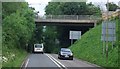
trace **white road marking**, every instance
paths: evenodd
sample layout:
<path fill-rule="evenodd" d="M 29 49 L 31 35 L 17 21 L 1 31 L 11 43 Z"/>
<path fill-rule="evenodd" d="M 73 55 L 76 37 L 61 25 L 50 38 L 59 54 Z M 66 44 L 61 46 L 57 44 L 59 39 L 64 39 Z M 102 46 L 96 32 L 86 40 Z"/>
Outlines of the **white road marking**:
<path fill-rule="evenodd" d="M 54 57 L 48 54 L 44 54 L 47 55 L 51 59 L 53 60 L 53 62 L 55 62 L 56 65 L 59 65 L 58 67 L 60 67 L 62 69 L 62 67 L 64 67 L 64 69 L 68 69 L 62 63 L 55 59 Z M 60 65 L 61 65 L 61 66 Z"/>
<path fill-rule="evenodd" d="M 45 54 L 49 59 L 50 57 L 50 61 L 51 59 L 58 67 L 62 67 L 57 63 L 47 54 Z"/>
<path fill-rule="evenodd" d="M 29 62 L 29 60 L 28 58 L 25 65 L 25 69 L 26 68 Z"/>
<path fill-rule="evenodd" d="M 65 67 L 62 63 L 57 60 L 52 56 L 50 55 L 53 59 L 63 67 L 65 68 Z"/>

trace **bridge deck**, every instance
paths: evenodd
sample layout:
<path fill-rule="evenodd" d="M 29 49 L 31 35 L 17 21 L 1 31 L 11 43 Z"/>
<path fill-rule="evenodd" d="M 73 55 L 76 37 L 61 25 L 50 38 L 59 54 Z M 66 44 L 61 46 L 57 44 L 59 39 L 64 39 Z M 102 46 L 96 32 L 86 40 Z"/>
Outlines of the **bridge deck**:
<path fill-rule="evenodd" d="M 98 20 L 100 20 L 100 18 L 95 16 L 89 15 L 47 15 L 42 17 L 38 17 L 35 19 L 35 23 L 45 25 L 47 24 L 52 25 L 75 25 L 73 24 L 78 25 L 89 25 L 87 24 L 91 25 L 91 24 L 95 26 Z"/>
<path fill-rule="evenodd" d="M 59 23 L 57 22 L 62 23 L 67 23 L 65 22 L 70 23 L 96 23 L 98 21 L 96 20 L 64 20 L 54 19 L 50 20 L 52 19 L 45 19 L 47 20 L 43 19 L 39 20 L 41 19 L 35 19 L 35 22 L 46 23 L 46 22 L 51 23 L 56 22 L 54 23 Z"/>

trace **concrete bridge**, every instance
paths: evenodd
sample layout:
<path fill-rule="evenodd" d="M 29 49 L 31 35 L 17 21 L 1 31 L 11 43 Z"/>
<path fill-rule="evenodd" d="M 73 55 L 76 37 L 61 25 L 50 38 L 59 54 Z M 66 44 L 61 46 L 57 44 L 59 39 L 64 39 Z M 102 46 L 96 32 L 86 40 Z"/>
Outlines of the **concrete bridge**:
<path fill-rule="evenodd" d="M 39 16 L 35 19 L 35 23 L 41 25 L 60 25 L 65 26 L 63 25 L 67 26 L 65 25 L 74 26 L 96 26 L 97 25 L 97 21 L 101 19 L 101 18 L 96 16 L 90 15 L 45 15 L 47 16 L 39 17 Z"/>

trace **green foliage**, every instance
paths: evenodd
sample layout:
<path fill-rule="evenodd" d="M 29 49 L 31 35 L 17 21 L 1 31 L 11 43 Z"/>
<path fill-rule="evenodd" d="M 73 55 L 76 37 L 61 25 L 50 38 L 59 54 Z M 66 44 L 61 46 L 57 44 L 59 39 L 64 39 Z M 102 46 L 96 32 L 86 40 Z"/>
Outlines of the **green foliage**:
<path fill-rule="evenodd" d="M 46 37 L 46 38 L 50 39 L 49 38 L 55 39 L 57 35 L 55 34 L 57 34 L 55 29 L 57 28 L 54 26 L 47 26 L 46 29 L 45 33 L 44 33 Z"/>
<path fill-rule="evenodd" d="M 115 4 L 116 3 L 111 2 L 109 4 L 108 2 L 109 10 L 110 11 L 117 11 L 115 10 L 119 8 L 120 7 Z M 106 5 L 107 7 L 107 4 Z"/>
<path fill-rule="evenodd" d="M 3 40 L 4 38 L 3 42 L 8 42 L 12 40 L 13 42 L 18 41 L 19 41 L 19 36 L 20 38 L 23 37 L 28 38 L 26 37 L 27 31 L 26 33 L 27 30 L 25 26 L 26 22 L 27 23 L 25 18 L 20 16 L 21 15 L 14 13 L 16 14 L 12 14 L 4 19 L 3 22 L 3 38 L 4 36 Z M 19 31 L 19 32 L 18 33 L 18 31 Z"/>
<path fill-rule="evenodd" d="M 91 15 L 97 16 L 101 16 L 101 11 L 99 6 L 95 7 L 97 6 L 94 6 L 91 2 L 87 4 L 87 9 L 86 14 Z"/>
<path fill-rule="evenodd" d="M 47 15 L 53 15 L 51 14 L 58 15 L 62 15 L 63 14 L 61 9 L 61 5 L 64 5 L 62 3 L 58 2 L 49 2 L 49 5 L 46 6 L 45 11 Z"/>
<path fill-rule="evenodd" d="M 58 51 L 57 50 L 58 46 L 56 42 L 57 36 L 56 27 L 54 26 L 47 26 L 45 32 L 43 34 L 44 40 L 43 40 L 45 48 L 46 53 L 47 52 L 49 52 L 53 53 L 54 51 L 54 53 Z"/>
<path fill-rule="evenodd" d="M 39 41 L 35 43 L 42 43 L 42 34 L 43 30 L 42 32 L 43 27 L 42 26 L 38 26 L 36 29 L 35 33 L 36 41 Z"/>
<path fill-rule="evenodd" d="M 119 45 L 118 42 L 118 38 L 114 45 L 114 47 L 112 50 L 112 45 L 109 41 L 109 47 L 108 51 L 109 49 L 108 54 L 109 54 L 108 57 L 108 63 L 106 63 L 106 57 L 105 53 L 103 56 L 103 50 L 102 50 L 103 48 L 101 38 L 101 25 L 98 26 L 90 30 L 83 35 L 80 40 L 76 41 L 70 48 L 73 52 L 75 57 L 81 59 L 88 61 L 95 64 L 99 65 L 103 67 L 117 67 L 118 65 L 118 49 Z M 119 34 L 118 31 L 118 24 L 120 21 L 119 22 L 117 18 L 116 23 L 116 32 L 117 36 Z"/>
<path fill-rule="evenodd" d="M 62 10 L 65 15 L 79 15 L 86 14 L 84 11 L 88 10 L 85 8 L 87 7 L 85 2 L 79 2 L 81 3 L 77 2 L 69 2 L 71 3 L 66 3 L 62 6 Z M 72 5 L 72 6 L 71 7 L 71 5 Z"/>
<path fill-rule="evenodd" d="M 50 3 L 46 6 L 45 11 L 47 15 L 90 15 L 99 14 L 100 15 L 101 14 L 100 9 L 101 8 L 94 6 L 91 2 L 90 4 L 86 4 L 86 2 L 48 2 Z"/>
<path fill-rule="evenodd" d="M 15 13 L 17 11 L 15 10 L 20 10 L 26 7 L 28 7 L 27 4 L 28 3 L 22 2 L 3 2 L 2 5 L 2 11 L 3 17 L 2 15 L 3 18 L 10 15 L 11 13 Z"/>
<path fill-rule="evenodd" d="M 2 57 L 2 54 L 1 56 L 2 52 L 2 26 L 0 24 L 0 57 Z M 1 62 L 2 58 L 0 61 L 0 69 L 2 66 L 2 60 Z"/>
<path fill-rule="evenodd" d="M 5 62 L 3 62 L 3 66 L 6 67 L 8 66 L 11 67 L 14 65 L 15 66 L 20 66 L 21 63 L 24 58 L 25 54 L 26 56 L 25 49 L 26 51 L 26 46 L 30 41 L 31 37 L 32 38 L 34 31 L 35 26 L 34 19 L 34 14 L 33 10 L 29 8 L 27 3 L 23 2 L 3 2 L 3 10 L 2 8 L 3 14 L 3 20 L 2 29 L 3 27 L 2 36 L 2 48 L 3 52 L 2 52 L 3 54 L 2 55 L 7 58 L 7 61 Z M 17 60 L 13 62 L 13 63 L 11 62 L 15 59 L 14 58 Z M 14 55 L 16 55 L 11 57 L 11 54 Z M 23 53 L 25 53 L 21 56 L 19 56 Z M 21 52 L 22 50 L 23 52 Z M 11 63 L 13 64 L 10 64 Z"/>
<path fill-rule="evenodd" d="M 9 69 L 10 68 L 11 69 L 13 67 L 20 67 L 26 57 L 27 53 L 27 52 L 24 51 L 24 50 L 16 48 L 9 49 L 7 48 L 3 48 L 4 51 L 6 51 L 6 54 L 3 52 L 4 55 L 2 56 L 7 58 L 7 62 L 5 62 L 2 60 L 3 61 L 2 64 L 3 69 L 5 68 L 6 69 L 6 68 Z M 14 55 L 14 56 L 13 57 L 13 55 Z"/>

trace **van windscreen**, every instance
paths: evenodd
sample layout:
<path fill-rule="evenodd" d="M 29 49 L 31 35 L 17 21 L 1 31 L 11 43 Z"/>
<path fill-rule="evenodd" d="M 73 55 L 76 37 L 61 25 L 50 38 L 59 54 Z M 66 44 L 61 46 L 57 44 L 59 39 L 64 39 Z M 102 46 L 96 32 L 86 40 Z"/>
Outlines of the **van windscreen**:
<path fill-rule="evenodd" d="M 42 45 L 35 45 L 35 48 L 42 48 Z"/>

